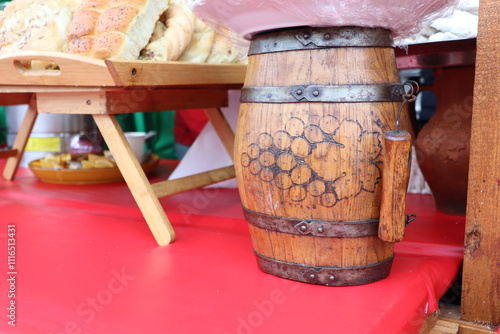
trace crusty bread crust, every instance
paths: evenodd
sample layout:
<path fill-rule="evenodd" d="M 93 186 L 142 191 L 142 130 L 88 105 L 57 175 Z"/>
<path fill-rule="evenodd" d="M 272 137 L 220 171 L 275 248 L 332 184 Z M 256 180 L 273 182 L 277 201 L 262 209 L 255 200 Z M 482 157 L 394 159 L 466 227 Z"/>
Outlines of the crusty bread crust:
<path fill-rule="evenodd" d="M 206 24 L 194 15 L 186 3 L 180 2 L 177 0 L 171 0 L 169 8 L 161 17 L 148 44 L 141 52 L 139 59 L 145 60 L 168 61 L 202 62 L 221 63 L 240 63 L 238 50 L 230 38 L 218 33 L 211 27 Z"/>
<path fill-rule="evenodd" d="M 167 11 L 162 16 L 160 20 L 166 27 L 162 35 L 158 32 L 152 37 L 150 43 L 141 51 L 141 59 L 167 61 L 172 61 L 177 60 L 189 45 L 195 31 L 195 22 L 196 18 L 187 5 L 175 0 L 171 0 Z"/>
<path fill-rule="evenodd" d="M 224 35 L 220 34 L 216 34 L 214 40 L 213 45 L 210 51 L 210 55 L 207 57 L 206 62 L 211 63 L 239 63 L 240 61 L 236 48 L 232 40 L 228 37 Z"/>
<path fill-rule="evenodd" d="M 215 36 L 216 35 L 214 30 L 202 21 L 196 18 L 194 33 L 188 46 L 177 60 L 179 61 L 194 62 L 205 62 L 209 55 L 213 45 Z"/>
<path fill-rule="evenodd" d="M 137 59 L 140 52 L 147 43 L 154 30 L 156 23 L 160 16 L 168 7 L 168 0 L 84 0 L 74 15 L 69 27 L 67 35 L 68 47 L 68 52 L 103 59 Z"/>
<path fill-rule="evenodd" d="M 83 0 L 63 0 L 64 3 L 68 6 L 72 13 L 75 13 L 77 9 L 78 9 L 81 4 Z"/>
<path fill-rule="evenodd" d="M 65 49 L 65 35 L 72 16 L 71 11 L 64 1 L 60 0 L 15 0 L 8 4 L 3 13 L 4 17 L 0 29 L 0 54 L 5 54 L 20 51 L 61 51 Z"/>

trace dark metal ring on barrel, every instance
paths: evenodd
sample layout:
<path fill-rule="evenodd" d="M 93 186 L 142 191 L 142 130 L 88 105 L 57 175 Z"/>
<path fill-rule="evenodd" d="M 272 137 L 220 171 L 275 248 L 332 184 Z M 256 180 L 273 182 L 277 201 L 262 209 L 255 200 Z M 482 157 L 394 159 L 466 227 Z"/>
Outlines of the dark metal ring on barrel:
<path fill-rule="evenodd" d="M 346 47 L 394 47 L 392 35 L 389 30 L 381 28 L 349 27 L 320 27 L 316 28 L 306 27 L 294 28 L 268 32 L 256 35 L 252 38 L 252 42 L 249 49 L 248 55 L 286 51 Z"/>
<path fill-rule="evenodd" d="M 288 86 L 258 87 L 254 86 L 242 88 L 240 101 L 244 103 L 283 103 L 306 102 L 356 103 L 365 102 L 401 102 L 403 99 L 403 85 L 398 83 L 392 84 L 368 84 L 346 85 L 304 85 Z"/>
<path fill-rule="evenodd" d="M 288 279 L 312 284 L 316 284 L 330 286 L 338 286 L 359 285 L 371 283 L 385 278 L 389 275 L 394 256 L 388 259 L 377 263 L 363 266 L 347 267 L 325 267 L 304 265 L 271 259 L 256 252 L 255 253 L 259 267 L 263 271 L 269 274 L 279 276 Z"/>
<path fill-rule="evenodd" d="M 245 217 L 248 223 L 262 229 L 286 233 L 324 237 L 357 237 L 374 236 L 378 234 L 378 229 L 379 219 L 371 219 L 359 221 L 330 222 L 321 220 L 307 219 L 295 219 L 271 216 L 256 212 L 243 208 Z"/>

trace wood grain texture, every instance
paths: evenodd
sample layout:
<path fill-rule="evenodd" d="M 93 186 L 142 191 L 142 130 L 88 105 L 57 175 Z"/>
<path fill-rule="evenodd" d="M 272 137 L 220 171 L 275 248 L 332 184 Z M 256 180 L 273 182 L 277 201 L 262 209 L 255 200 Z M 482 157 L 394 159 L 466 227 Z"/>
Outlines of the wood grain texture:
<path fill-rule="evenodd" d="M 184 177 L 177 179 L 163 181 L 152 184 L 152 188 L 156 196 L 160 198 L 173 195 L 182 192 L 202 187 L 233 178 L 235 177 L 234 166 L 229 166 Z"/>
<path fill-rule="evenodd" d="M 114 115 L 94 115 L 93 117 L 120 170 L 153 235 L 160 246 L 166 245 L 174 241 L 175 237 L 175 233 L 160 203 L 139 163 L 126 139 L 116 118 Z"/>
<path fill-rule="evenodd" d="M 30 51 L 28 52 L 22 52 L 5 55 L 0 57 L 0 72 L 2 75 L 0 78 L 0 85 L 57 85 L 102 86 L 114 86 L 115 82 L 108 70 L 104 61 L 87 57 L 56 52 L 40 52 Z M 22 65 L 33 61 L 44 61 L 56 63 L 59 69 L 41 70 L 33 70 L 29 69 L 29 65 Z"/>
<path fill-rule="evenodd" d="M 228 103 L 227 90 L 214 88 L 212 89 L 160 89 L 162 88 L 148 90 L 144 88 L 129 89 L 118 91 L 111 91 L 107 92 L 107 112 L 111 114 L 116 114 L 138 112 L 145 112 L 169 110 L 189 109 L 217 107 L 225 107 Z"/>
<path fill-rule="evenodd" d="M 384 134 L 384 151 L 383 180 L 379 229 L 379 238 L 388 242 L 398 242 L 403 240 L 405 232 L 405 203 L 406 193 L 410 176 L 411 150 L 411 136 L 409 132 L 393 130 L 395 131 L 389 131 Z"/>
<path fill-rule="evenodd" d="M 33 94 L 30 101 L 27 111 L 22 122 L 15 140 L 11 148 L 16 151 L 17 154 L 8 158 L 5 166 L 3 172 L 3 177 L 7 180 L 12 180 L 16 173 L 18 168 L 27 143 L 36 120 L 38 115 L 37 106 L 37 100 L 35 95 Z"/>
<path fill-rule="evenodd" d="M 468 321 L 461 318 L 461 309 L 459 305 L 448 304 L 440 303 L 439 309 L 440 311 L 439 321 L 438 322 L 431 332 L 431 334 L 493 334 L 497 333 L 498 326 L 481 324 Z"/>
<path fill-rule="evenodd" d="M 438 320 L 435 325 L 431 330 L 429 333 L 432 334 L 458 334 L 459 332 L 459 324 L 442 320 Z"/>
<path fill-rule="evenodd" d="M 63 114 L 107 114 L 107 101 L 106 92 L 97 90 L 98 91 L 91 91 L 69 92 L 71 93 L 61 92 L 57 93 L 53 92 L 41 92 L 37 93 L 38 105 L 38 113 Z"/>
<path fill-rule="evenodd" d="M 169 62 L 106 60 L 106 61 L 89 57 L 58 52 L 47 52 L 29 51 L 0 56 L 0 85 L 66 86 L 78 86 L 82 87 L 97 86 L 105 87 L 114 86 L 208 86 L 226 86 L 237 89 L 243 84 L 246 71 L 246 65 L 232 64 L 218 64 L 175 62 Z M 32 61 L 52 62 L 56 68 L 36 70 L 30 68 Z"/>
<path fill-rule="evenodd" d="M 499 115 L 500 97 L 498 93 L 500 89 L 500 37 L 500 27 L 498 23 L 500 19 L 500 0 L 481 0 L 479 15 L 479 29 L 477 41 L 477 54 L 472 121 L 467 216 L 466 221 L 462 303 L 462 319 L 470 321 L 498 324 L 500 320 L 500 211 L 498 207 L 500 202 L 500 120 Z"/>
<path fill-rule="evenodd" d="M 381 140 L 382 133 L 395 127 L 395 115 L 400 102 L 373 102 L 369 103 L 292 103 L 278 104 L 241 103 L 236 142 L 235 168 L 245 186 L 240 186 L 243 205 L 257 212 L 267 212 L 272 215 L 305 219 L 314 218 L 330 221 L 340 221 L 349 215 L 354 221 L 379 217 L 380 185 L 380 171 L 377 164 L 382 163 Z M 357 48 L 341 49 L 272 53 L 249 57 L 248 73 L 245 86 L 281 86 L 303 84 L 359 84 L 400 82 L 396 67 L 391 65 L 395 61 L 392 49 L 367 49 Z M 263 152 L 270 150 L 278 151 L 274 155 L 275 163 L 283 173 L 272 172 L 276 182 L 265 181 L 271 176 L 267 168 L 273 164 Z M 327 183 L 336 183 L 337 194 L 322 188 L 321 182 L 311 182 L 310 187 L 306 187 L 312 174 L 317 174 Z M 344 176 L 343 171 L 352 170 L 354 160 L 358 160 L 361 173 L 354 173 L 352 178 Z M 407 114 L 403 113 L 403 130 L 410 130 Z M 277 183 L 283 188 L 290 188 L 287 195 L 284 191 L 276 191 Z M 290 195 L 298 201 L 291 201 L 284 199 Z M 334 161 L 337 167 L 333 167 L 326 161 Z M 317 205 L 321 198 L 326 205 Z M 335 205 L 341 199 L 345 205 Z M 354 200 L 360 204 L 351 205 Z M 261 201 L 262 197 L 270 200 Z"/>
<path fill-rule="evenodd" d="M 363 266 L 380 262 L 385 260 L 391 257 L 393 253 L 393 244 L 384 242 L 376 236 L 352 238 L 339 238 L 317 237 L 305 235 L 296 235 L 265 230 L 249 224 L 254 250 L 258 253 L 267 257 L 281 261 L 293 263 L 297 263 L 314 266 L 335 266 L 342 267 Z"/>
<path fill-rule="evenodd" d="M 172 61 L 163 62 L 147 61 L 135 61 L 107 60 L 106 62 L 111 74 L 118 85 L 123 86 L 143 86 L 148 85 L 152 86 L 163 85 L 187 85 L 191 86 L 202 85 L 232 85 L 241 86 L 244 81 L 246 70 L 246 65 L 230 64 L 219 64 L 195 63 Z"/>
<path fill-rule="evenodd" d="M 383 133 L 395 128 L 396 114 L 401 102 L 312 103 L 308 102 L 292 103 L 267 103 L 263 102 L 241 103 L 235 143 L 235 168 L 243 206 L 253 212 L 273 217 L 282 217 L 297 220 L 322 220 L 330 223 L 352 221 L 361 221 L 379 218 L 382 174 L 381 166 L 384 162 Z M 363 48 L 353 47 L 278 52 L 250 55 L 245 86 L 276 87 L 303 85 L 343 85 L 400 83 L 393 48 Z M 250 224 L 253 245 L 256 252 L 268 258 L 291 263 L 314 266 L 334 266 L 345 267 L 370 265 L 392 258 L 394 244 L 382 241 L 376 235 L 365 237 L 352 236 L 344 238 L 295 234 L 266 230 Z M 402 129 L 409 131 L 408 116 L 404 113 L 401 121 Z"/>
<path fill-rule="evenodd" d="M 217 107 L 222 107 L 227 106 L 228 101 L 227 94 L 227 90 L 223 89 L 111 89 L 101 89 L 97 90 L 83 90 L 75 92 L 68 92 L 64 91 L 56 92 L 41 92 L 37 93 L 40 113 L 64 114 L 120 114 L 140 112 L 148 112 L 194 108 Z"/>
<path fill-rule="evenodd" d="M 438 322 L 439 310 L 429 314 L 425 317 L 425 321 L 423 322 L 422 326 L 419 331 L 418 334 L 430 334 L 433 328 L 435 327 L 437 322 Z M 452 334 L 452 333 L 448 333 L 448 334 Z M 457 334 L 455 333 L 453 333 L 453 334 Z"/>

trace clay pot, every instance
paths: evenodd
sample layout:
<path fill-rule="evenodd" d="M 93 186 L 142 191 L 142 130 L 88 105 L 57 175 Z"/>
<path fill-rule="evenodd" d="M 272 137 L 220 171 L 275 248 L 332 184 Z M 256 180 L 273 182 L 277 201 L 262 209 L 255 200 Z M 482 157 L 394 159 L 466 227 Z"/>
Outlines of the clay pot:
<path fill-rule="evenodd" d="M 435 80 L 432 90 L 435 94 L 437 99 L 436 112 L 418 134 L 415 144 L 417 151 L 417 159 L 420 167 L 434 195 L 436 205 L 438 210 L 445 213 L 457 215 L 465 215 L 466 211 L 467 191 L 470 146 L 471 123 L 475 67 L 466 67 L 446 68 L 434 70 Z"/>

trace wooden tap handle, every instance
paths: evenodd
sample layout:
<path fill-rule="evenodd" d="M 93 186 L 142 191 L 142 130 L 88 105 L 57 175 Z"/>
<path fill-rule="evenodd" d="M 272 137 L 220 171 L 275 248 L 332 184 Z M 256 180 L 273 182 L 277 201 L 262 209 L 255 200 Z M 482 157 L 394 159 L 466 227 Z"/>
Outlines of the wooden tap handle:
<path fill-rule="evenodd" d="M 378 234 L 380 239 L 389 242 L 398 242 L 403 240 L 405 231 L 405 199 L 410 175 L 411 155 L 411 136 L 409 132 L 398 130 L 394 130 L 384 133 L 384 146 L 385 148 L 383 173 L 382 177 L 383 181 L 381 201 L 380 221 Z"/>

